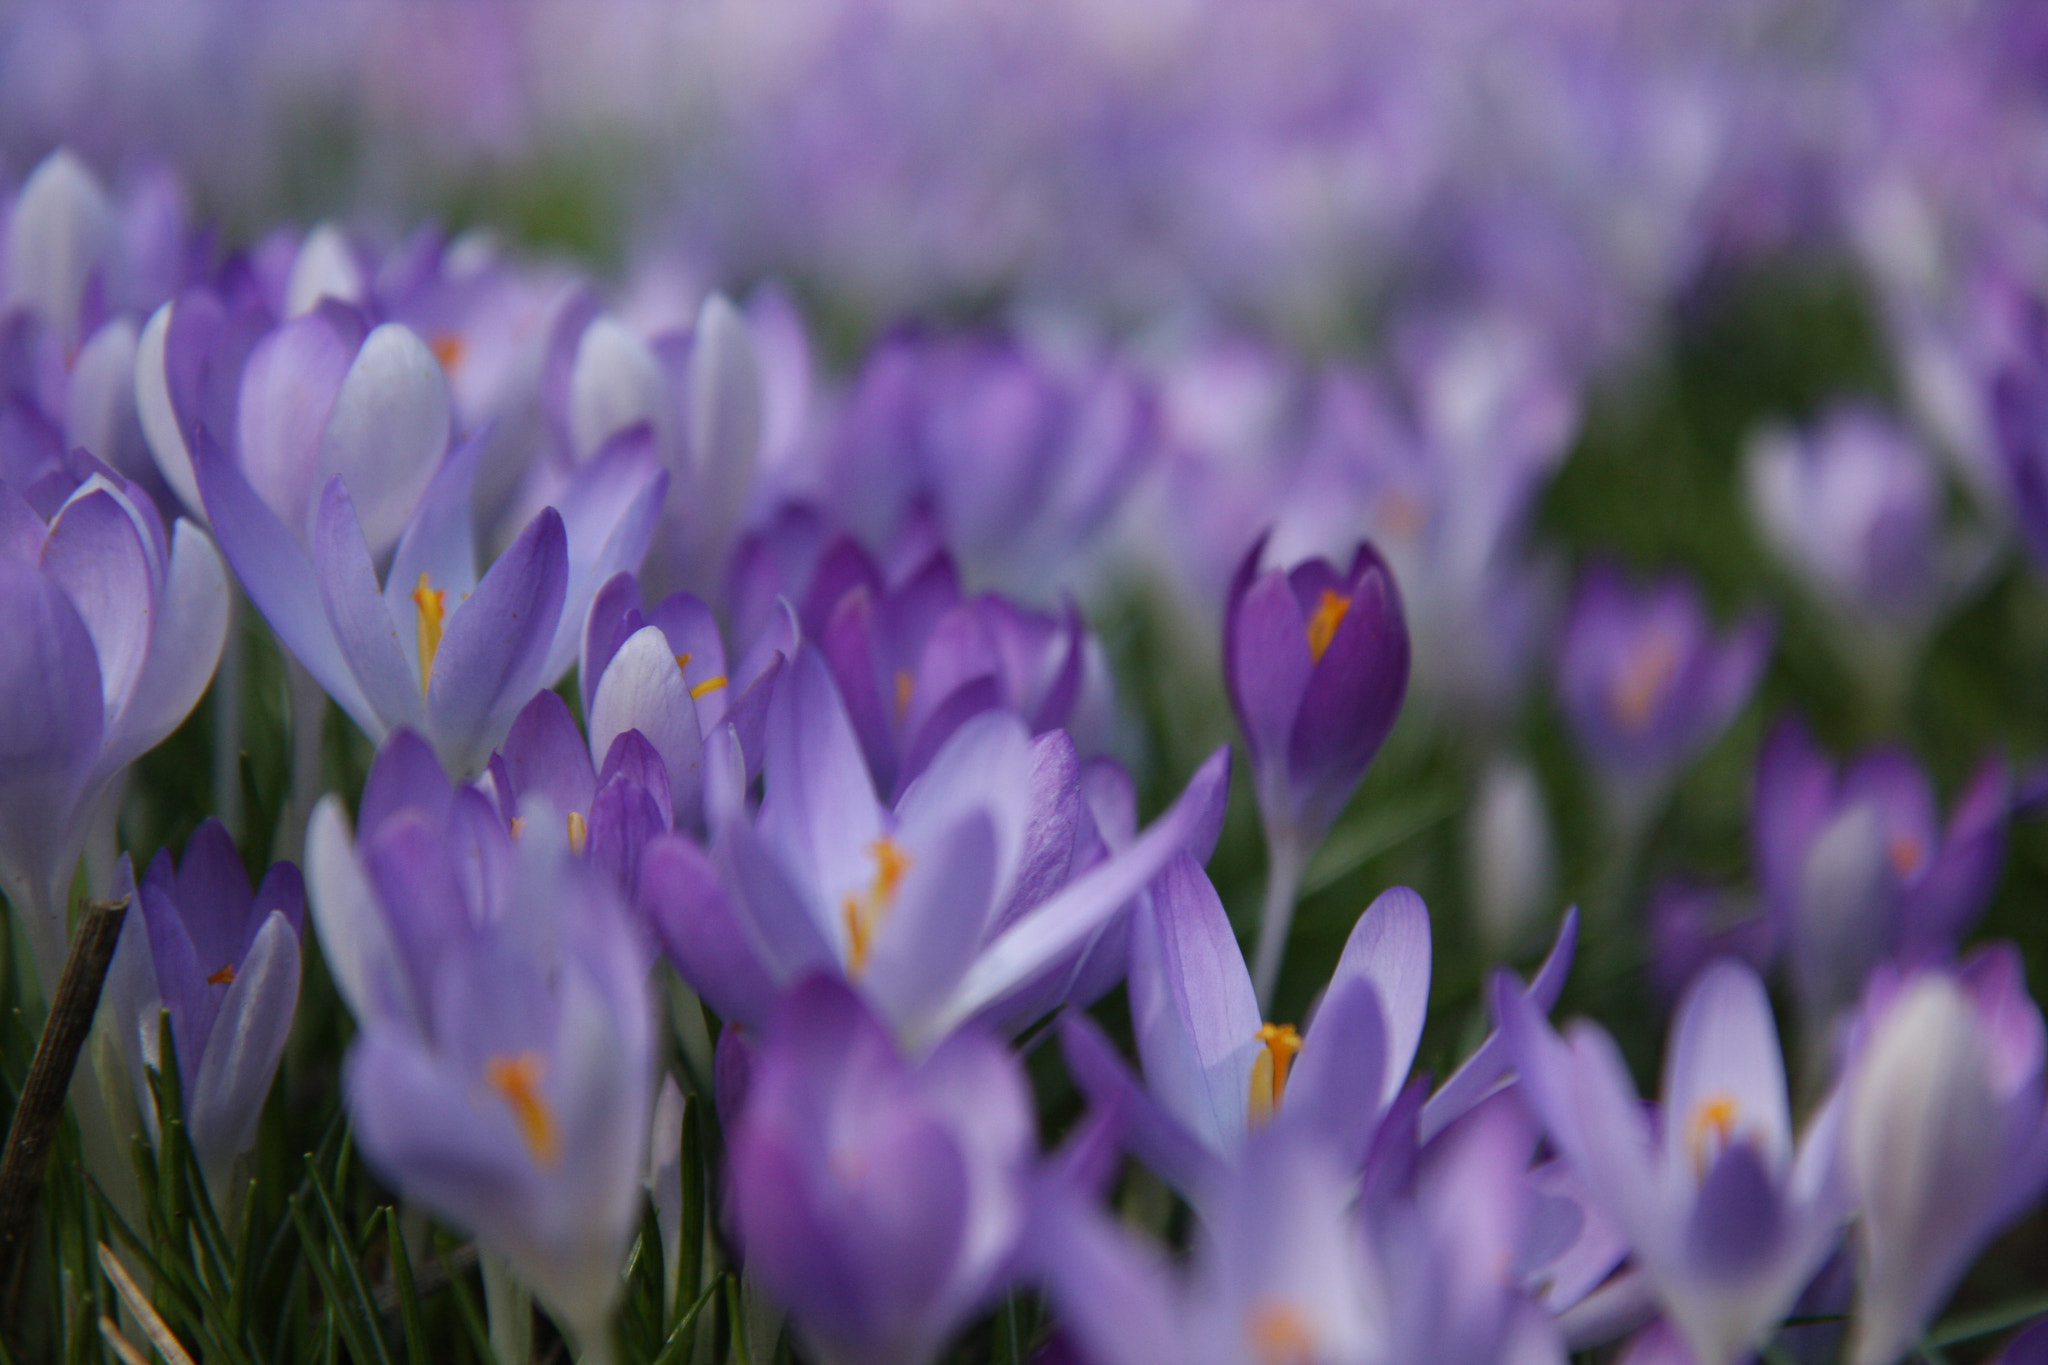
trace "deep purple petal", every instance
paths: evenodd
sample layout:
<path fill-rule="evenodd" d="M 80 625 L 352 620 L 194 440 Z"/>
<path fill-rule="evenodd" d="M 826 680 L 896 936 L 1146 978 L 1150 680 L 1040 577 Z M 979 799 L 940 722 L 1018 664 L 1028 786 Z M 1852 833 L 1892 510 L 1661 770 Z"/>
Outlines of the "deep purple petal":
<path fill-rule="evenodd" d="M 432 672 L 426 703 L 436 750 L 459 775 L 480 771 L 518 709 L 549 679 L 544 676 L 549 642 L 563 610 L 568 550 L 561 517 L 545 508 L 491 567 L 468 599 L 451 608 Z"/>

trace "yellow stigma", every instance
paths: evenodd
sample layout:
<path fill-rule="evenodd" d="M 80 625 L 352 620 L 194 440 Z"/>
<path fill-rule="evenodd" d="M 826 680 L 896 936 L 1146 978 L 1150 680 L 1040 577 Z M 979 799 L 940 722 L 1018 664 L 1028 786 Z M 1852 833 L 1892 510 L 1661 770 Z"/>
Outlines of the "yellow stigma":
<path fill-rule="evenodd" d="M 1316 608 L 1306 626 L 1307 638 L 1313 662 L 1319 662 L 1327 650 L 1335 634 L 1351 608 L 1352 602 L 1348 596 L 1327 588 L 1322 591 Z"/>
<path fill-rule="evenodd" d="M 1284 1299 L 1266 1298 L 1253 1305 L 1247 1321 L 1246 1334 L 1253 1357 L 1263 1365 L 1311 1365 L 1319 1343 L 1302 1310 L 1294 1303 Z"/>
<path fill-rule="evenodd" d="M 701 700 L 705 695 L 728 686 L 728 680 L 726 676 L 721 674 L 712 676 L 688 688 L 692 698 Z M 674 655 L 680 673 L 686 673 L 692 654 L 687 652 Z"/>
<path fill-rule="evenodd" d="M 432 590 L 428 574 L 423 571 L 411 596 L 417 608 L 418 660 L 423 698 L 428 693 L 433 662 L 442 639 L 445 616 L 445 590 Z"/>
<path fill-rule="evenodd" d="M 1292 1060 L 1301 1048 L 1302 1040 L 1293 1025 L 1265 1023 L 1254 1037 L 1263 1046 L 1253 1063 L 1248 1096 L 1248 1113 L 1251 1126 L 1261 1126 L 1270 1120 L 1282 1101 Z"/>
<path fill-rule="evenodd" d="M 430 342 L 430 348 L 446 374 L 451 375 L 461 363 L 466 352 L 466 344 L 458 334 L 444 332 L 435 335 Z"/>
<path fill-rule="evenodd" d="M 906 714 L 911 700 L 914 683 L 911 673 L 899 669 L 894 676 L 894 699 L 896 720 L 900 723 Z"/>
<path fill-rule="evenodd" d="M 580 812 L 569 811 L 566 818 L 567 836 L 570 849 L 573 854 L 580 856 L 584 854 L 588 839 L 588 828 L 586 819 Z"/>
<path fill-rule="evenodd" d="M 875 875 L 863 893 L 844 896 L 842 907 L 848 943 L 848 967 L 851 974 L 858 976 L 865 968 L 875 932 L 889 912 L 913 859 L 886 834 L 869 846 L 876 863 Z"/>
<path fill-rule="evenodd" d="M 544 1069 L 544 1059 L 535 1053 L 526 1052 L 514 1055 L 495 1055 L 486 1062 L 485 1081 L 505 1102 L 533 1159 L 540 1165 L 555 1165 L 560 1159 L 560 1140 L 553 1114 L 540 1090 L 540 1082 Z"/>
<path fill-rule="evenodd" d="M 1708 1097 L 1695 1107 L 1688 1122 L 1688 1151 L 1697 1175 L 1703 1176 L 1707 1168 L 1727 1146 L 1732 1136 L 1739 1110 L 1736 1098 L 1720 1091 Z"/>
<path fill-rule="evenodd" d="M 207 984 L 222 985 L 230 985 L 235 981 L 237 973 L 233 963 L 227 963 L 206 978 Z"/>
<path fill-rule="evenodd" d="M 1617 721 L 1627 730 L 1640 732 L 1648 725 L 1660 700 L 1670 685 L 1681 663 L 1681 645 L 1673 635 L 1661 632 L 1650 636 L 1633 649 L 1609 689 L 1609 706 Z"/>

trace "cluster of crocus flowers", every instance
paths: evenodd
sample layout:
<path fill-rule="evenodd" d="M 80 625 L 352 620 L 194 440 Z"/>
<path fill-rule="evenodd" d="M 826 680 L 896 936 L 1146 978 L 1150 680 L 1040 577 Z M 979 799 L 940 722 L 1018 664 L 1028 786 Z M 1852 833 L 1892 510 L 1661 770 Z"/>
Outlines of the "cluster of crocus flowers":
<path fill-rule="evenodd" d="M 1750 822 L 1759 915 L 1718 887 L 1683 888 L 1649 906 L 1649 933 L 1677 1001 L 1663 1086 L 1647 1105 L 1601 1026 L 1547 1022 L 1580 949 L 1578 915 L 1549 899 L 1585 863 L 1546 819 L 1581 766 L 1614 817 L 1595 837 L 1659 858 L 1661 797 L 1733 726 L 1770 657 L 1760 611 L 1718 632 L 1688 579 L 1642 591 L 1590 554 L 1577 599 L 1558 622 L 1533 511 L 1578 410 L 1568 363 L 1515 311 L 1403 318 L 1384 369 L 1241 340 L 1177 350 L 1059 338 L 1057 331 L 888 334 L 847 374 L 815 366 L 801 316 L 771 289 L 740 305 L 666 284 L 658 268 L 608 296 L 565 269 L 428 232 L 386 249 L 336 224 L 217 259 L 64 157 L 25 182 L 0 216 L 0 872 L 45 987 L 64 959 L 69 888 L 133 895 L 100 1035 L 149 1135 L 176 1117 L 213 1198 L 232 1213 L 303 987 L 356 1022 L 336 1097 L 370 1173 L 351 1176 L 474 1239 L 486 1266 L 494 1333 L 516 1347 L 530 1292 L 592 1362 L 638 1333 L 657 1238 L 664 1322 L 689 1309 L 675 1272 L 694 1263 L 704 1345 L 759 1333 L 779 1312 L 800 1358 L 822 1364 L 937 1360 L 999 1319 L 1021 1350 L 1097 1364 L 1561 1361 L 1568 1350 L 1730 1365 L 1839 1309 L 1853 1365 L 1887 1365 L 2048 1183 L 2042 1032 L 2021 952 L 1963 941 L 1995 893 L 2009 828 L 2039 790 L 1996 759 L 1953 793 L 1945 821 L 1930 771 L 1881 747 L 1839 764 L 1793 722 L 1761 744 Z M 1758 460 L 1759 501 L 1806 574 L 1870 617 L 1892 607 L 1931 632 L 1952 592 L 1922 591 L 1941 531 L 1940 484 L 1880 418 L 1838 419 Z M 136 879 L 117 852 L 184 815 L 121 799 L 124 772 L 184 721 L 230 640 L 256 641 L 177 754 L 210 740 L 231 762 L 277 701 L 234 689 L 289 658 L 294 757 L 329 778 L 374 748 L 362 790 L 315 788 L 267 831 L 210 821 Z M 1526 986 L 1464 952 L 1442 858 L 1401 846 L 1473 807 L 1469 828 L 1493 934 L 1557 925 L 1557 942 Z M 1163 568 L 1172 607 L 1198 605 L 1209 634 L 1110 687 L 1154 620 L 1103 584 L 1132 565 Z M 1608 1005 L 1642 924 L 1626 867 L 1589 903 L 1587 998 Z M 325 969 L 301 975 L 299 875 L 289 862 L 251 888 L 236 842 L 296 850 Z M 2017 331 L 1989 400 L 2008 445 L 2037 439 Z M 1243 741 L 1254 817 L 1229 822 L 1226 695 Z M 322 772 L 323 692 L 371 746 Z M 1783 1045 L 1761 973 L 1787 963 L 1799 1047 Z M 1264 827 L 1268 895 L 1249 964 L 1251 823 Z M 309 1027 L 294 1094 L 327 1073 L 330 1029 Z M 1528 662 L 1553 646 L 1556 695 L 1525 689 Z M 688 1183 L 717 1226 L 683 1231 Z M 1050 1341 L 1024 1341 L 1042 1289 Z"/>

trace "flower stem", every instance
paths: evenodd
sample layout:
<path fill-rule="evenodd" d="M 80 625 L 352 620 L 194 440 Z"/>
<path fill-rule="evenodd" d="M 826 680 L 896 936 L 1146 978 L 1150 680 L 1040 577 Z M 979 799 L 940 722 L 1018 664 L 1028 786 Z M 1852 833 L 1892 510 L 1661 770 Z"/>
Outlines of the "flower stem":
<path fill-rule="evenodd" d="M 1307 860 L 1292 833 L 1268 829 L 1269 869 L 1253 972 L 1255 990 L 1262 1013 L 1268 1009 L 1285 952 L 1297 898 Z"/>

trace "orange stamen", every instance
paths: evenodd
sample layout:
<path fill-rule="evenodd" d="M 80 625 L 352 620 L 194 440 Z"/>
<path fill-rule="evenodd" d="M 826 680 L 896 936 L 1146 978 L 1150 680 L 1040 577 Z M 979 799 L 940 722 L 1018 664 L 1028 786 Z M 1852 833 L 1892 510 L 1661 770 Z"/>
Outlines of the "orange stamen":
<path fill-rule="evenodd" d="M 864 970 L 876 930 L 890 910 L 913 860 L 894 840 L 885 835 L 869 846 L 876 863 L 875 876 L 863 893 L 844 896 L 842 910 L 847 935 L 849 972 L 857 976 Z"/>
<path fill-rule="evenodd" d="M 914 682 L 910 672 L 898 670 L 894 678 L 895 719 L 900 723 L 906 714 L 911 700 Z"/>
<path fill-rule="evenodd" d="M 236 969 L 233 963 L 228 963 L 205 979 L 208 984 L 221 985 L 230 985 L 235 981 L 237 974 Z"/>
<path fill-rule="evenodd" d="M 1631 653 L 1609 689 L 1609 706 L 1618 722 L 1627 730 L 1639 732 L 1646 727 L 1680 667 L 1682 646 L 1669 633 L 1657 633 L 1642 641 Z"/>
<path fill-rule="evenodd" d="M 1269 1298 L 1261 1301 L 1252 1308 L 1247 1324 L 1247 1337 L 1253 1356 L 1263 1365 L 1307 1365 L 1315 1359 L 1318 1344 L 1316 1336 L 1299 1307 L 1291 1301 Z"/>
<path fill-rule="evenodd" d="M 1327 588 L 1322 591 L 1316 608 L 1306 626 L 1307 638 L 1313 662 L 1319 662 L 1327 650 L 1341 624 L 1351 608 L 1352 602 L 1348 596 Z"/>
<path fill-rule="evenodd" d="M 580 812 L 569 811 L 566 818 L 567 836 L 571 852 L 578 856 L 583 855 L 587 846 L 588 836 L 588 828 L 586 819 Z"/>
<path fill-rule="evenodd" d="M 438 333 L 432 339 L 429 347 L 446 374 L 451 375 L 461 363 L 466 352 L 466 343 L 459 335 L 452 333 Z"/>
<path fill-rule="evenodd" d="M 1704 1175 L 1707 1168 L 1727 1146 L 1732 1136 L 1739 1111 L 1738 1103 L 1734 1097 L 1725 1093 L 1717 1093 L 1704 1100 L 1694 1109 L 1688 1124 L 1688 1150 L 1697 1174 Z"/>
<path fill-rule="evenodd" d="M 423 571 L 411 596 L 418 613 L 417 631 L 419 668 L 423 698 L 428 693 L 433 662 L 442 639 L 446 612 L 445 601 L 446 591 L 431 589 L 428 574 Z"/>
<path fill-rule="evenodd" d="M 1292 1061 L 1303 1043 L 1293 1025 L 1265 1023 L 1254 1037 L 1263 1046 L 1253 1063 L 1248 1100 L 1248 1115 L 1253 1126 L 1259 1126 L 1269 1121 L 1282 1102 Z"/>
<path fill-rule="evenodd" d="M 1922 849 L 1919 841 L 1909 836 L 1900 835 L 1889 841 L 1887 852 L 1889 860 L 1895 872 L 1902 877 L 1909 875 L 1919 867 L 1922 857 Z"/>
<path fill-rule="evenodd" d="M 533 1159 L 540 1165 L 554 1165 L 560 1160 L 560 1141 L 553 1115 L 540 1089 L 540 1082 L 544 1069 L 544 1059 L 535 1052 L 493 1056 L 486 1063 L 485 1082 L 503 1098 Z"/>

